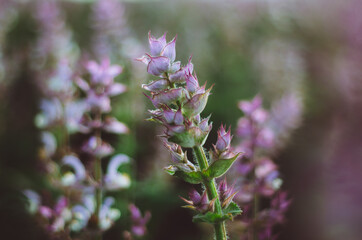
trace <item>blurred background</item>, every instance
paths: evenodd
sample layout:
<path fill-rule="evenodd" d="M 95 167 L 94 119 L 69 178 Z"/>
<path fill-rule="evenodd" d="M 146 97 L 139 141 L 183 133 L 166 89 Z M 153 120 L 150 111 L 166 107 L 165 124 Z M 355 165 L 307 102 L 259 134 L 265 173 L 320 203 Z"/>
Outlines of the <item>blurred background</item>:
<path fill-rule="evenodd" d="M 267 109 L 283 95 L 290 93 L 297 95 L 303 110 L 298 124 L 280 149 L 273 156 L 284 179 L 283 187 L 293 200 L 284 224 L 277 229 L 280 240 L 362 240 L 362 55 L 362 2 L 357 0 L 336 1 L 322 0 L 289 1 L 285 0 L 254 0 L 211 2 L 203 1 L 115 1 L 117 7 L 101 7 L 101 1 L 57 1 L 57 9 L 42 6 L 42 1 L 14 1 L 0 0 L 0 235 L 0 239 L 48 239 L 42 229 L 25 210 L 25 201 L 21 194 L 22 189 L 29 188 L 39 190 L 50 189 L 45 171 L 38 159 L 40 144 L 40 132 L 35 121 L 42 95 L 37 83 L 48 71 L 53 71 L 51 61 L 44 59 L 47 54 L 53 55 L 52 59 L 66 59 L 75 74 L 80 62 L 89 59 L 100 60 L 99 56 L 108 55 L 113 63 L 123 65 L 124 71 L 117 80 L 128 86 L 128 91 L 113 101 L 113 115 L 130 126 L 130 134 L 113 139 L 117 151 L 132 156 L 133 162 L 127 170 L 133 178 L 131 187 L 116 194 L 117 207 L 121 209 L 122 217 L 105 235 L 105 239 L 122 239 L 122 231 L 129 227 L 127 220 L 127 202 L 134 202 L 142 211 L 151 210 L 152 216 L 145 239 L 162 240 L 211 239 L 209 226 L 191 223 L 191 211 L 179 207 L 183 204 L 178 195 L 185 196 L 191 186 L 166 175 L 162 169 L 169 161 L 169 156 L 157 136 L 163 131 L 155 124 L 144 121 L 148 116 L 146 110 L 152 108 L 142 93 L 141 84 L 149 81 L 145 66 L 133 60 L 148 51 L 148 31 L 157 37 L 167 32 L 168 40 L 177 34 L 177 58 L 185 64 L 191 54 L 199 82 L 215 85 L 203 116 L 211 114 L 214 128 L 205 146 L 210 147 L 216 140 L 216 129 L 222 123 L 235 129 L 237 121 L 242 115 L 237 106 L 238 101 L 252 98 L 259 93 L 264 99 L 263 105 Z"/>

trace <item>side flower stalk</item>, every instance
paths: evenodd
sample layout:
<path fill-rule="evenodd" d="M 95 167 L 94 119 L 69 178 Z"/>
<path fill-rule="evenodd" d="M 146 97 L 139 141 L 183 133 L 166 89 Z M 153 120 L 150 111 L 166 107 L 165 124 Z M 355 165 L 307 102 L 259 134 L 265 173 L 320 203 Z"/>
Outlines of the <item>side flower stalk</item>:
<path fill-rule="evenodd" d="M 84 65 L 87 71 L 86 78 L 76 77 L 69 94 L 73 95 L 72 101 L 75 101 L 76 86 L 83 91 L 84 98 L 77 99 L 77 104 L 73 104 L 66 108 L 59 103 L 59 111 L 54 112 L 54 107 L 44 108 L 39 116 L 45 120 L 43 127 L 49 130 L 41 135 L 44 143 L 42 154 L 46 161 L 46 165 L 51 177 L 52 183 L 63 193 L 54 204 L 47 204 L 41 197 L 31 190 L 27 190 L 23 193 L 30 199 L 30 210 L 46 222 L 46 228 L 50 234 L 63 234 L 76 233 L 88 240 L 87 234 L 91 234 L 98 239 L 102 239 L 102 233 L 111 227 L 114 222 L 120 217 L 120 211 L 113 207 L 115 200 L 111 197 L 104 196 L 104 191 L 116 191 L 128 188 L 131 183 L 130 178 L 126 173 L 122 173 L 118 170 L 120 166 L 129 163 L 130 158 L 123 154 L 116 154 L 110 158 L 105 175 L 102 169 L 102 162 L 104 158 L 110 156 L 114 151 L 111 145 L 102 137 L 102 133 L 121 134 L 127 133 L 128 129 L 125 124 L 110 116 L 111 106 L 110 98 L 124 92 L 127 88 L 122 84 L 114 82 L 114 78 L 121 73 L 122 67 L 115 65 L 111 65 L 108 59 L 104 59 L 100 64 L 91 60 Z M 55 131 L 60 128 L 69 133 L 77 132 L 85 135 L 86 139 L 79 149 L 68 141 L 66 145 L 59 145 L 51 130 Z M 62 99 L 54 95 L 54 100 L 60 103 Z M 68 114 L 74 118 L 67 118 Z M 87 162 L 87 167 L 83 164 Z"/>
<path fill-rule="evenodd" d="M 281 146 L 280 138 L 285 137 L 290 130 L 296 127 L 297 119 L 300 118 L 300 112 L 299 104 L 288 96 L 292 109 L 287 109 L 288 104 L 285 104 L 285 97 L 274 106 L 271 114 L 262 108 L 262 100 L 260 96 L 256 96 L 252 101 L 240 101 L 239 106 L 240 110 L 244 113 L 244 117 L 240 118 L 238 122 L 237 135 L 241 142 L 235 148 L 246 153 L 237 163 L 237 177 L 238 181 L 237 188 L 240 189 L 236 197 L 236 201 L 242 205 L 245 212 L 240 220 L 243 222 L 244 230 L 241 239 L 267 240 L 276 238 L 272 231 L 275 225 L 283 223 L 285 214 L 291 202 L 288 198 L 286 192 L 281 189 L 282 181 L 277 166 L 269 156 L 274 149 Z M 270 203 L 267 207 L 260 205 L 261 198 L 265 202 Z M 277 116 L 285 115 L 286 111 L 290 113 L 288 117 L 281 119 Z"/>
<path fill-rule="evenodd" d="M 147 72 L 157 78 L 153 81 L 141 86 L 150 93 L 145 95 L 154 104 L 155 110 L 148 110 L 151 116 L 149 120 L 160 123 L 166 128 L 163 136 L 164 145 L 171 153 L 172 164 L 164 169 L 167 173 L 178 177 L 191 184 L 202 184 L 206 190 L 201 194 L 194 190 L 189 193 L 190 200 L 181 198 L 187 203 L 186 207 L 194 210 L 198 213 L 193 217 L 193 222 L 207 222 L 213 224 L 215 229 L 215 239 L 220 240 L 226 240 L 227 236 L 225 224 L 226 220 L 231 219 L 241 213 L 240 208 L 231 200 L 235 194 L 227 192 L 226 182 L 217 187 L 215 180 L 225 174 L 239 155 L 234 153 L 230 150 L 231 133 L 222 126 L 218 132 L 218 139 L 216 144 L 207 156 L 204 150 L 203 146 L 212 128 L 212 123 L 208 123 L 210 117 L 202 118 L 201 114 L 205 107 L 212 88 L 206 89 L 206 84 L 200 86 L 197 76 L 193 72 L 194 67 L 190 58 L 187 64 L 182 66 L 180 61 L 176 61 L 176 37 L 169 42 L 166 41 L 166 34 L 157 39 L 149 33 L 150 52 L 137 60 L 147 65 Z M 187 152 L 183 149 L 192 149 L 195 157 L 194 161 L 188 159 Z"/>

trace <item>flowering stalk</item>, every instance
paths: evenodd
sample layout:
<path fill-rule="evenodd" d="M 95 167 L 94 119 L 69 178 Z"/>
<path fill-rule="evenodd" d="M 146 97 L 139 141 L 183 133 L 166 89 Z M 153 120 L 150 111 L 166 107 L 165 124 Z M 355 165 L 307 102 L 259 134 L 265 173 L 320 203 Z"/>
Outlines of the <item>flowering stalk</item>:
<path fill-rule="evenodd" d="M 280 189 L 282 182 L 279 172 L 276 165 L 268 156 L 272 150 L 281 145 L 279 138 L 286 137 L 288 131 L 296 127 L 297 119 L 300 118 L 300 105 L 290 96 L 286 96 L 274 106 L 270 114 L 262 108 L 262 97 L 256 96 L 251 102 L 241 101 L 238 106 L 244 112 L 244 117 L 239 119 L 237 132 L 241 142 L 235 149 L 246 152 L 244 156 L 237 164 L 240 192 L 236 198 L 238 202 L 244 206 L 245 213 L 242 219 L 246 227 L 245 231 L 248 235 L 244 235 L 242 239 L 266 240 L 274 237 L 272 234 L 272 229 L 275 225 L 283 222 L 285 213 L 291 201 L 287 199 L 287 194 Z M 261 198 L 269 200 L 270 208 L 261 208 L 259 202 Z M 290 114 L 282 119 L 279 118 L 287 113 Z"/>
<path fill-rule="evenodd" d="M 102 238 L 102 232 L 110 228 L 113 222 L 121 216 L 119 210 L 111 207 L 115 200 L 111 197 L 103 197 L 103 190 L 113 191 L 130 187 L 130 176 L 117 172 L 120 166 L 129 162 L 129 157 L 122 154 L 114 155 L 109 162 L 106 173 L 103 177 L 101 162 L 103 158 L 113 153 L 113 147 L 102 138 L 101 133 L 106 132 L 116 134 L 127 133 L 128 129 L 125 125 L 109 115 L 111 108 L 110 97 L 115 96 L 125 91 L 125 85 L 114 82 L 114 78 L 122 71 L 121 66 L 111 65 L 108 59 L 104 59 L 101 64 L 91 61 L 86 64 L 89 79 L 77 77 L 75 81 L 79 88 L 83 90 L 87 97 L 77 100 L 80 102 L 66 109 L 61 108 L 60 115 L 67 114 L 80 117 L 75 119 L 62 117 L 63 121 L 52 121 L 59 118 L 53 118 L 52 112 L 42 112 L 40 116 L 44 123 L 72 126 L 77 126 L 76 131 L 87 134 L 87 139 L 81 148 L 83 155 L 93 162 L 93 169 L 87 169 L 76 153 L 71 151 L 72 146 L 67 146 L 65 151 L 56 148 L 56 141 L 53 135 L 49 133 L 42 135 L 45 143 L 44 148 L 53 177 L 53 182 L 65 193 L 54 206 L 48 206 L 43 204 L 40 197 L 33 192 L 25 191 L 35 209 L 33 211 L 49 221 L 47 228 L 50 233 L 92 232 L 98 240 Z M 75 91 L 75 85 L 70 93 Z M 60 153 L 55 154 L 56 150 Z M 56 158 L 60 155 L 61 159 Z M 46 109 L 51 110 L 51 107 Z"/>
<path fill-rule="evenodd" d="M 176 57 L 175 45 L 176 37 L 167 43 L 165 34 L 158 39 L 149 34 L 150 53 L 138 59 L 147 65 L 147 72 L 159 78 L 149 83 L 141 86 L 151 94 L 146 96 L 151 101 L 156 109 L 149 111 L 151 115 L 150 120 L 160 123 L 165 127 L 164 144 L 171 154 L 173 164 L 165 168 L 166 173 L 179 177 L 190 184 L 203 184 L 206 190 L 200 195 L 196 190 L 189 194 L 190 200 L 183 199 L 189 205 L 185 206 L 199 212 L 193 217 L 193 222 L 207 222 L 213 224 L 215 229 L 215 239 L 220 240 L 227 240 L 225 221 L 241 213 L 240 208 L 229 199 L 227 204 L 221 200 L 215 183 L 215 179 L 225 174 L 239 155 L 230 151 L 230 145 L 231 137 L 230 130 L 226 132 L 222 125 L 219 131 L 217 143 L 209 153 L 210 159 L 208 159 L 204 151 L 203 146 L 212 128 L 212 123 L 208 123 L 210 117 L 204 118 L 200 116 L 206 105 L 211 89 L 206 89 L 206 85 L 200 86 L 196 74 L 193 74 L 193 65 L 190 58 L 186 66 L 181 66 L 180 61 L 175 61 Z M 195 158 L 194 162 L 189 161 L 183 148 L 192 148 Z"/>
<path fill-rule="evenodd" d="M 101 64 L 91 61 L 86 63 L 86 68 L 90 76 L 89 82 L 82 78 L 77 78 L 76 83 L 86 94 L 85 102 L 87 103 L 88 109 L 82 120 L 83 125 L 91 135 L 82 147 L 83 151 L 89 154 L 94 162 L 94 167 L 93 171 L 95 183 L 95 208 L 94 215 L 99 228 L 102 229 L 100 222 L 102 215 L 103 191 L 104 187 L 109 188 L 109 183 L 123 185 L 117 187 L 129 187 L 129 180 L 125 175 L 121 176 L 116 170 L 122 162 L 123 155 L 115 155 L 119 158 L 113 158 L 110 163 L 110 169 L 114 175 L 109 174 L 105 187 L 104 183 L 105 180 L 102 173 L 102 159 L 107 156 L 113 153 L 113 148 L 101 136 L 102 131 L 119 134 L 128 132 L 128 129 L 125 125 L 114 118 L 106 116 L 111 110 L 111 106 L 110 97 L 123 93 L 127 88 L 122 84 L 114 82 L 114 78 L 122 72 L 122 67 L 115 65 L 110 65 L 109 59 L 103 59 Z M 120 163 L 111 165 L 114 161 L 118 161 Z M 112 190 L 116 187 L 113 184 Z M 101 239 L 101 234 L 98 238 Z"/>

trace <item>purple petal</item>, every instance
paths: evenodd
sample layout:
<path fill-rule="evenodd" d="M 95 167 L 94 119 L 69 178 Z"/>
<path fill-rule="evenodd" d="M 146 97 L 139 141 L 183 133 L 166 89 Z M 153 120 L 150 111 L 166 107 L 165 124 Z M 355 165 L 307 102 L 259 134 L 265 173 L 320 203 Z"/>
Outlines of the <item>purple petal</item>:
<path fill-rule="evenodd" d="M 87 92 L 90 88 L 88 83 L 83 79 L 78 77 L 75 81 L 79 88 L 80 88 L 84 91 Z"/>
<path fill-rule="evenodd" d="M 218 134 L 218 139 L 216 145 L 216 149 L 220 151 L 222 151 L 226 150 L 227 146 L 228 146 L 226 141 L 221 137 L 219 133 Z"/>
<path fill-rule="evenodd" d="M 169 77 L 170 81 L 174 83 L 177 82 L 181 82 L 185 81 L 186 76 L 184 76 L 188 73 L 192 73 L 193 71 L 193 65 L 191 61 L 191 57 L 190 56 L 188 64 L 173 74 L 172 73 Z"/>
<path fill-rule="evenodd" d="M 247 137 L 251 135 L 252 131 L 252 126 L 249 119 L 245 118 L 240 118 L 237 124 L 237 132 L 238 136 L 243 137 Z"/>
<path fill-rule="evenodd" d="M 150 51 L 152 56 L 159 56 L 163 48 L 165 47 L 166 43 L 166 33 L 164 33 L 164 35 L 157 39 L 151 35 L 151 30 L 149 33 L 149 39 Z"/>
<path fill-rule="evenodd" d="M 231 136 L 230 127 L 227 133 L 224 127 L 222 124 L 218 132 L 218 139 L 216 145 L 216 149 L 220 151 L 224 151 L 230 148 Z"/>
<path fill-rule="evenodd" d="M 173 122 L 175 117 L 175 113 L 171 108 L 167 107 L 165 107 L 163 111 L 163 116 L 165 119 L 167 123 L 171 123 Z"/>
<path fill-rule="evenodd" d="M 147 84 L 143 84 L 142 87 L 143 88 L 148 91 L 156 91 L 165 89 L 168 85 L 168 81 L 164 79 L 159 79 L 161 80 L 152 81 L 151 83 Z"/>
<path fill-rule="evenodd" d="M 94 61 L 90 61 L 86 63 L 86 66 L 85 66 L 89 73 L 93 76 L 97 76 L 99 75 L 101 71 L 101 67 L 97 64 L 98 63 Z"/>
<path fill-rule="evenodd" d="M 86 171 L 84 166 L 80 160 L 76 157 L 72 155 L 67 155 L 62 158 L 62 163 L 71 167 L 72 167 L 75 173 L 76 178 L 78 181 L 82 181 L 86 176 Z"/>
<path fill-rule="evenodd" d="M 186 75 L 186 88 L 189 92 L 193 93 L 199 88 L 199 84 L 197 79 L 195 75 L 195 78 L 189 71 Z"/>
<path fill-rule="evenodd" d="M 181 109 L 179 109 L 175 114 L 174 119 L 174 123 L 177 125 L 182 125 L 184 121 L 184 118 L 182 114 Z"/>
<path fill-rule="evenodd" d="M 259 108 L 252 112 L 251 116 L 254 121 L 260 124 L 262 124 L 267 120 L 268 116 L 268 112 L 263 109 Z"/>
<path fill-rule="evenodd" d="M 48 219 L 52 217 L 53 213 L 52 209 L 51 209 L 48 207 L 44 206 L 40 206 L 39 208 L 39 212 L 43 217 L 48 218 Z"/>
<path fill-rule="evenodd" d="M 262 160 L 258 161 L 258 163 L 255 169 L 255 174 L 257 178 L 263 178 L 267 176 L 268 174 L 277 169 L 277 167 L 271 160 L 267 158 L 263 158 Z"/>
<path fill-rule="evenodd" d="M 253 100 L 249 102 L 247 101 L 240 101 L 239 103 L 239 107 L 246 115 L 250 114 L 258 108 L 261 107 L 262 101 L 261 97 L 257 95 Z"/>
<path fill-rule="evenodd" d="M 123 70 L 121 66 L 117 65 L 114 65 L 110 66 L 107 70 L 107 74 L 112 77 L 114 77 L 120 74 L 122 71 Z"/>
<path fill-rule="evenodd" d="M 135 225 L 131 227 L 131 230 L 134 235 L 140 237 L 145 235 L 146 231 L 146 230 L 145 226 L 141 226 Z"/>
<path fill-rule="evenodd" d="M 88 105 L 92 108 L 98 109 L 102 112 L 110 112 L 111 110 L 111 105 L 109 97 L 104 95 L 98 95 L 96 94 L 92 91 L 91 90 L 88 94 L 86 101 Z"/>
<path fill-rule="evenodd" d="M 169 58 L 171 62 L 175 62 L 174 61 L 176 57 L 176 52 L 175 48 L 176 40 L 177 36 L 163 48 L 161 52 L 161 56 L 164 56 Z"/>
<path fill-rule="evenodd" d="M 55 213 L 59 215 L 63 210 L 64 209 L 68 206 L 68 201 L 66 197 L 62 196 L 62 198 L 61 196 L 54 208 Z"/>
<path fill-rule="evenodd" d="M 147 70 L 148 73 L 157 76 L 159 76 L 163 73 L 168 71 L 170 64 L 170 59 L 166 57 L 162 56 L 158 56 L 160 57 L 151 57 L 151 60 L 148 65 Z"/>
<path fill-rule="evenodd" d="M 103 128 L 106 131 L 111 133 L 120 134 L 128 133 L 129 131 L 128 127 L 123 123 L 118 121 L 117 119 L 113 118 L 106 118 L 105 121 Z"/>
<path fill-rule="evenodd" d="M 193 189 L 188 193 L 190 194 L 188 194 L 191 201 L 195 204 L 199 204 L 201 201 L 201 197 L 199 193 L 194 189 Z"/>
<path fill-rule="evenodd" d="M 127 89 L 125 85 L 120 83 L 114 83 L 110 85 L 107 90 L 107 94 L 110 96 L 115 96 L 120 94 L 126 91 L 126 89 Z"/>
<path fill-rule="evenodd" d="M 184 95 L 184 89 L 182 88 L 174 88 L 176 89 L 172 89 L 161 92 L 152 96 L 151 100 L 153 103 L 155 107 L 159 107 L 163 104 L 169 104 L 181 99 Z"/>
<path fill-rule="evenodd" d="M 199 127 L 203 132 L 208 132 L 210 131 L 212 127 L 212 123 L 209 124 L 208 122 L 210 118 L 210 116 L 204 119 L 200 122 Z"/>
<path fill-rule="evenodd" d="M 178 125 L 174 126 L 165 126 L 169 129 L 168 130 L 167 134 L 171 136 L 175 134 L 176 133 L 181 133 L 185 131 L 185 126 L 183 125 Z"/>
<path fill-rule="evenodd" d="M 178 69 L 179 71 L 181 67 L 181 63 L 182 62 L 178 61 L 173 63 L 172 64 L 169 70 L 171 73 L 174 73 L 178 71 Z"/>
<path fill-rule="evenodd" d="M 219 183 L 219 187 L 218 187 L 220 194 L 222 194 L 226 192 L 227 190 L 227 183 L 225 178 L 224 180 L 223 180 Z"/>
<path fill-rule="evenodd" d="M 127 155 L 121 154 L 116 154 L 118 155 L 113 156 L 108 164 L 107 170 L 107 174 L 112 175 L 114 175 L 118 173 L 118 168 L 122 165 L 128 163 L 129 163 L 130 159 Z"/>
<path fill-rule="evenodd" d="M 97 148 L 95 152 L 95 155 L 98 157 L 102 158 L 107 156 L 113 153 L 114 151 L 114 150 L 111 145 L 105 142 L 101 142 L 103 143 L 98 147 Z"/>
<path fill-rule="evenodd" d="M 203 205 L 207 205 L 208 204 L 208 200 L 207 195 L 205 190 L 201 197 L 200 204 Z"/>
<path fill-rule="evenodd" d="M 92 137 L 91 136 L 82 147 L 82 150 L 86 152 L 91 152 L 95 150 L 97 146 L 97 137 L 93 136 Z"/>
<path fill-rule="evenodd" d="M 132 219 L 135 220 L 141 218 L 142 216 L 140 211 L 134 204 L 130 204 L 129 207 L 129 211 L 130 209 Z"/>

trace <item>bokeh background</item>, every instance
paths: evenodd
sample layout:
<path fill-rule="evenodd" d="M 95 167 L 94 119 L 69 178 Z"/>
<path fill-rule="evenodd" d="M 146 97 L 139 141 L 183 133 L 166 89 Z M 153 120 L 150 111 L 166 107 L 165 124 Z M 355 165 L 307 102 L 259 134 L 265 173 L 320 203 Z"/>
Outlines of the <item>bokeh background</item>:
<path fill-rule="evenodd" d="M 185 195 L 191 187 L 177 179 L 166 176 L 161 168 L 167 164 L 169 156 L 156 136 L 163 131 L 154 124 L 144 121 L 147 116 L 146 110 L 151 106 L 142 94 L 141 84 L 149 80 L 143 65 L 133 60 L 148 50 L 147 32 L 151 30 L 156 37 L 167 31 L 169 40 L 177 33 L 177 58 L 185 63 L 191 54 L 200 83 L 215 84 L 204 115 L 212 114 L 214 129 L 222 123 L 235 127 L 241 113 L 236 106 L 239 100 L 252 98 L 259 93 L 264 99 L 264 107 L 269 108 L 273 102 L 286 93 L 298 94 L 303 104 L 302 120 L 285 144 L 272 158 L 279 164 L 284 181 L 284 186 L 293 200 L 284 225 L 278 228 L 280 240 L 358 240 L 362 239 L 362 67 L 362 2 L 357 0 L 317 0 L 295 1 L 291 0 L 195 1 L 122 1 L 119 7 L 110 12 L 101 12 L 95 18 L 95 1 L 58 1 L 64 22 L 60 36 L 71 40 L 71 47 L 57 38 L 60 54 L 67 52 L 72 59 L 97 59 L 97 51 L 110 51 L 112 62 L 124 66 L 124 72 L 118 80 L 126 84 L 130 90 L 114 101 L 113 114 L 129 126 L 130 134 L 115 139 L 117 151 L 128 154 L 134 159 L 128 170 L 134 179 L 131 188 L 116 194 L 117 206 L 122 210 L 122 216 L 115 226 L 105 234 L 105 239 L 122 239 L 122 230 L 129 228 L 127 208 L 127 202 L 135 202 L 143 211 L 149 209 L 152 213 L 152 219 L 148 225 L 147 239 L 160 240 L 177 240 L 210 239 L 210 229 L 202 224 L 191 224 L 191 212 L 179 206 L 183 204 L 177 195 Z M 34 119 L 39 110 L 40 93 L 36 80 L 46 68 L 36 56 L 42 32 L 39 21 L 39 12 L 52 15 L 51 9 L 37 9 L 39 1 L 0 1 L 0 239 L 46 239 L 46 235 L 25 210 L 25 201 L 21 194 L 24 188 L 50 189 L 45 172 L 37 159 L 40 130 L 35 126 Z M 110 36 L 109 45 L 94 47 L 102 36 L 102 28 L 105 35 Z M 114 17 L 113 26 L 96 25 L 106 16 Z M 206 146 L 216 141 L 216 132 L 212 131 Z"/>

